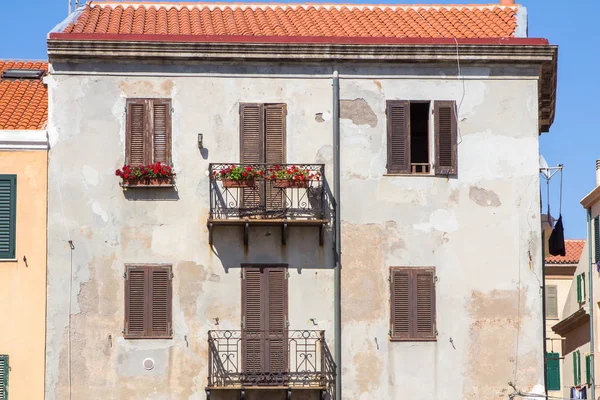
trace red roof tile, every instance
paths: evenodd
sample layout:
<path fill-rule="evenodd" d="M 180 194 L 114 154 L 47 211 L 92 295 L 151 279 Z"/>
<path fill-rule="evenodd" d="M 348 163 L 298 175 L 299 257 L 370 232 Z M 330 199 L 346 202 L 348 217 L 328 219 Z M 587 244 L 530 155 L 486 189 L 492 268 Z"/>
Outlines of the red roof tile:
<path fill-rule="evenodd" d="M 88 4 L 75 21 L 64 28 L 63 33 L 86 34 L 152 35 L 263 36 L 296 37 L 394 38 L 509 38 L 515 35 L 517 6 L 477 5 L 466 6 L 456 5 L 423 6 L 383 5 L 336 5 L 216 4 L 122 3 L 93 1 Z"/>
<path fill-rule="evenodd" d="M 48 114 L 48 100 L 47 89 L 41 80 L 0 80 L 0 130 L 37 130 L 46 128 Z M 14 61 L 4 61 L 0 60 L 0 75 L 4 70 L 11 69 L 33 69 L 48 70 L 48 62 Z"/>
<path fill-rule="evenodd" d="M 585 240 L 578 240 L 569 239 L 565 240 L 566 256 L 549 256 L 544 259 L 547 264 L 577 264 L 579 261 L 585 244 Z"/>

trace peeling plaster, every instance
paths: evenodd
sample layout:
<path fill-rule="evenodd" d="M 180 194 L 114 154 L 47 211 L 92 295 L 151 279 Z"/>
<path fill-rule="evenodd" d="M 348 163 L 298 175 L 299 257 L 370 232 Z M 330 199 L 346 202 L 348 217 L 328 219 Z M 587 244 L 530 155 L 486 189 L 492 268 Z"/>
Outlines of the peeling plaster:
<path fill-rule="evenodd" d="M 495 192 L 481 188 L 472 186 L 469 189 L 469 196 L 470 200 L 483 207 L 498 207 L 502 204 L 498 196 Z"/>
<path fill-rule="evenodd" d="M 378 121 L 377 116 L 373 111 L 369 104 L 362 98 L 358 98 L 353 100 L 340 100 L 340 119 L 350 119 L 354 125 L 368 125 L 371 127 L 376 127 Z"/>
<path fill-rule="evenodd" d="M 428 222 L 416 224 L 413 225 L 414 228 L 425 232 L 430 232 L 434 230 L 442 232 L 452 232 L 456 231 L 459 227 L 454 211 L 450 210 L 443 209 L 439 209 L 431 213 L 430 217 Z"/>

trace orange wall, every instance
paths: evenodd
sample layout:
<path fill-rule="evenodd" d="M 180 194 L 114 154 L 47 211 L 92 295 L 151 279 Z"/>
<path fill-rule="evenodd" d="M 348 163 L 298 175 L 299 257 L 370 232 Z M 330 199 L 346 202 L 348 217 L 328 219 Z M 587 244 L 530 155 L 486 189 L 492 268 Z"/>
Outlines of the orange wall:
<path fill-rule="evenodd" d="M 46 293 L 46 219 L 47 197 L 47 151 L 0 151 L 0 174 L 17 174 L 16 254 L 17 261 L 0 260 L 0 314 L 2 329 L 0 335 L 0 354 L 8 354 L 11 369 L 8 382 L 9 398 L 17 400 L 22 399 L 35 400 L 44 398 L 45 331 Z M 27 258 L 27 263 L 23 262 L 23 257 Z"/>

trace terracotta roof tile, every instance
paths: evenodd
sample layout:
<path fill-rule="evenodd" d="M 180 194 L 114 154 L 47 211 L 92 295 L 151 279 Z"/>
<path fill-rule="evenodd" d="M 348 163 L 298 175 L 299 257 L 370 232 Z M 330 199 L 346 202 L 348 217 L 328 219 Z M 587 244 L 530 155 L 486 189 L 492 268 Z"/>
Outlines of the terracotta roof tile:
<path fill-rule="evenodd" d="M 566 256 L 550 256 L 546 257 L 545 262 L 548 264 L 577 264 L 579 261 L 585 244 L 585 240 L 581 240 L 567 239 L 565 242 Z"/>
<path fill-rule="evenodd" d="M 517 6 L 476 5 L 464 6 L 438 5 L 419 6 L 397 5 L 339 5 L 212 4 L 105 2 L 95 1 L 88 3 L 77 19 L 66 27 L 63 33 L 153 34 L 172 35 L 219 35 L 315 37 L 396 38 L 507 38 L 515 35 Z"/>
<path fill-rule="evenodd" d="M 48 100 L 47 89 L 41 80 L 0 80 L 0 130 L 36 130 L 46 128 L 48 113 Z M 33 69 L 48 70 L 48 62 L 20 61 L 4 61 L 0 60 L 0 75 L 4 70 L 11 69 Z"/>

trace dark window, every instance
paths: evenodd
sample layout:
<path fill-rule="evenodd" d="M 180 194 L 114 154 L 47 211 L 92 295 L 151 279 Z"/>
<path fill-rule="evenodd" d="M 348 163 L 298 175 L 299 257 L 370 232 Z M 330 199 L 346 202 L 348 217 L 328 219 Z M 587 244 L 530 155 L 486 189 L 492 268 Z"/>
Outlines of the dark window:
<path fill-rule="evenodd" d="M 391 313 L 390 324 L 391 322 L 390 336 L 392 340 L 405 340 L 409 341 L 430 340 L 436 340 L 435 307 L 435 270 L 431 267 L 392 267 L 390 271 Z"/>
<path fill-rule="evenodd" d="M 388 100 L 387 105 L 387 154 L 388 158 L 387 171 L 391 174 L 429 174 L 434 170 L 436 175 L 455 175 L 457 171 L 457 127 L 455 101 L 433 101 L 433 109 L 431 109 L 431 102 L 425 101 Z M 433 127 L 434 145 L 430 143 L 431 112 L 434 116 Z M 431 153 L 434 157 L 433 164 L 431 160 Z"/>
<path fill-rule="evenodd" d="M 0 175 L 0 259 L 15 259 L 16 233 L 16 175 Z"/>
<path fill-rule="evenodd" d="M 8 355 L 0 355 L 0 400 L 8 400 L 8 388 L 9 366 L 9 359 Z"/>
<path fill-rule="evenodd" d="M 559 354 L 551 352 L 546 354 L 546 371 L 548 390 L 561 390 L 560 383 L 560 361 Z"/>
<path fill-rule="evenodd" d="M 172 338 L 171 322 L 172 314 L 172 269 L 170 265 L 126 265 L 125 301 L 125 338 Z"/>
<path fill-rule="evenodd" d="M 158 162 L 171 165 L 171 101 L 168 99 L 127 99 L 127 106 L 126 151 L 126 163 L 134 165 L 146 165 Z"/>
<path fill-rule="evenodd" d="M 558 318 L 557 290 L 557 286 L 553 285 L 549 285 L 551 286 L 546 286 L 546 318 Z"/>

